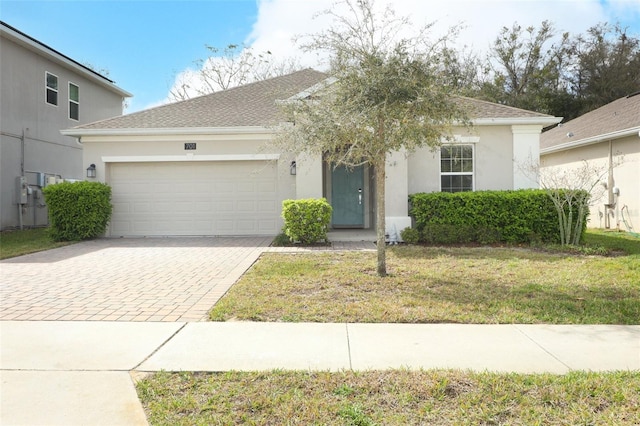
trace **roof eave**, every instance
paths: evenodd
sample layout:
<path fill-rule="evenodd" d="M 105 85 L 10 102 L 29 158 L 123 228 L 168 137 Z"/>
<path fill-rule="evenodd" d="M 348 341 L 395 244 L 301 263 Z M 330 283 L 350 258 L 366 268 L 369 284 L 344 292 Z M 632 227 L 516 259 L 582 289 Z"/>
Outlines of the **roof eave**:
<path fill-rule="evenodd" d="M 539 117 L 515 117 L 477 118 L 471 120 L 473 125 L 483 125 L 487 126 L 498 125 L 540 125 L 544 127 L 559 123 L 562 119 L 562 117 L 545 116 Z"/>
<path fill-rule="evenodd" d="M 137 128 L 97 129 L 75 128 L 61 130 L 61 135 L 79 138 L 87 136 L 138 136 L 145 135 L 149 136 L 174 135 L 214 135 L 237 134 L 250 134 L 271 133 L 275 130 L 271 128 L 262 126 L 242 126 L 240 127 L 207 127 L 185 128 Z"/>
<path fill-rule="evenodd" d="M 564 143 L 541 149 L 539 154 L 548 154 L 573 149 L 578 147 L 585 146 L 611 140 L 619 139 L 625 137 L 636 135 L 640 136 L 640 126 L 636 126 L 631 128 L 604 134 L 569 142 Z"/>

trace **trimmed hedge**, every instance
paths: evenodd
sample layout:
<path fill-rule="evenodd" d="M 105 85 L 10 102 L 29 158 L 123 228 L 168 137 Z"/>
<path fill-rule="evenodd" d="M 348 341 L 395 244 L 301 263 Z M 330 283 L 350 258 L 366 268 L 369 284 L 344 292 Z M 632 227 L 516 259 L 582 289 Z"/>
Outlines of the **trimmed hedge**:
<path fill-rule="evenodd" d="M 455 193 L 420 193 L 410 195 L 410 215 L 414 218 L 416 227 L 420 234 L 420 241 L 435 244 L 468 243 L 473 242 L 484 244 L 503 242 L 508 243 L 529 243 L 533 242 L 560 243 L 558 214 L 550 197 L 545 190 L 532 190 L 463 192 Z M 583 235 L 586 229 L 586 216 L 583 229 Z"/>
<path fill-rule="evenodd" d="M 111 217 L 112 209 L 111 200 L 111 188 L 105 183 L 80 181 L 72 183 L 66 182 L 45 187 L 43 191 L 48 208 L 50 225 L 49 234 L 54 241 L 75 241 L 94 238 L 105 233 L 107 225 Z"/>
<path fill-rule="evenodd" d="M 284 220 L 284 231 L 291 241 L 309 244 L 327 240 L 327 231 L 331 220 L 332 208 L 325 198 L 319 199 L 310 199 L 288 200 L 283 200 L 283 207 L 282 216 Z"/>

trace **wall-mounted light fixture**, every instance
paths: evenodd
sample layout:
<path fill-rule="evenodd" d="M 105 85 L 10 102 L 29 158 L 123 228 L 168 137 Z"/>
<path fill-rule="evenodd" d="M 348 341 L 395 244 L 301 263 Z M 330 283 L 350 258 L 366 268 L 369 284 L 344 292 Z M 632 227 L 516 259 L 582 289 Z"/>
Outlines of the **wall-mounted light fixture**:
<path fill-rule="evenodd" d="M 296 175 L 297 172 L 296 167 L 297 169 L 296 161 L 291 161 L 290 166 L 290 175 Z"/>
<path fill-rule="evenodd" d="M 95 178 L 96 176 L 96 168 L 95 164 L 91 164 L 86 170 L 86 174 L 87 178 Z"/>

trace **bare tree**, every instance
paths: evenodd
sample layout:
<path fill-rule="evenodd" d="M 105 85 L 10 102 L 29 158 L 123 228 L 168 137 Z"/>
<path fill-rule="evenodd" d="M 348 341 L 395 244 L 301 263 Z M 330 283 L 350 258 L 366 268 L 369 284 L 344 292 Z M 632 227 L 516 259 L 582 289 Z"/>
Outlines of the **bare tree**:
<path fill-rule="evenodd" d="M 600 184 L 609 171 L 608 167 L 584 160 L 579 168 L 545 168 L 540 170 L 540 185 L 545 190 L 555 206 L 558 217 L 558 221 L 560 236 L 561 245 L 578 245 L 580 242 L 591 203 L 601 198 L 605 188 Z"/>
<path fill-rule="evenodd" d="M 188 71 L 177 76 L 176 82 L 170 92 L 170 98 L 175 101 L 188 99 L 194 96 L 198 96 L 273 77 L 287 74 L 300 69 L 301 66 L 296 58 L 289 58 L 281 60 L 276 60 L 270 51 L 256 52 L 252 47 L 236 44 L 230 44 L 222 49 L 207 45 L 208 54 L 206 58 L 195 61 L 196 71 Z"/>

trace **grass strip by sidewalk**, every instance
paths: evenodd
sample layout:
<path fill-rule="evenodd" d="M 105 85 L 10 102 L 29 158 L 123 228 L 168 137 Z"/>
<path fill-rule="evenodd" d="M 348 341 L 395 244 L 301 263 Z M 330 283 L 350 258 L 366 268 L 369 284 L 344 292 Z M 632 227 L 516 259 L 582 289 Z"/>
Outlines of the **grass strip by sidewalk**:
<path fill-rule="evenodd" d="M 564 375 L 536 375 L 483 373 L 432 370 L 425 371 L 392 370 L 360 372 L 285 372 L 173 373 L 161 372 L 144 379 L 137 384 L 137 390 L 151 425 L 227 425 L 236 424 L 259 425 L 404 425 L 409 424 L 442 425 L 457 424 L 572 425 L 581 424 L 614 425 L 633 425 L 640 417 L 640 372 L 595 373 L 575 372 Z"/>
<path fill-rule="evenodd" d="M 388 250 L 387 262 L 390 277 L 380 278 L 375 274 L 376 254 L 371 252 L 343 252 L 288 254 L 267 253 L 248 271 L 212 309 L 210 318 L 217 321 L 239 320 L 309 322 L 426 323 L 537 323 L 562 324 L 640 324 L 640 255 L 618 256 L 613 257 L 573 255 L 514 248 L 443 248 L 402 246 Z"/>
<path fill-rule="evenodd" d="M 50 239 L 47 233 L 47 228 L 35 228 L 31 229 L 8 231 L 4 231 L 0 232 L 0 260 L 51 249 L 68 245 L 75 243 L 73 242 L 55 242 Z"/>

